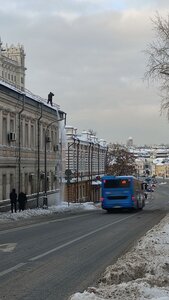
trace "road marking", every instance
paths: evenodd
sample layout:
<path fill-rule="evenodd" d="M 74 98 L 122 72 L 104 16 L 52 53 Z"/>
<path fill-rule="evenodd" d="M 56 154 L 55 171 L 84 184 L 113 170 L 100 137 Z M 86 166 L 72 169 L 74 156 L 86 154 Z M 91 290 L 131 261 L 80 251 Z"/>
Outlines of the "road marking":
<path fill-rule="evenodd" d="M 91 236 L 91 235 L 103 230 L 115 224 L 119 223 L 135 216 L 136 215 L 132 215 L 116 221 L 103 226 L 86 234 L 85 234 L 74 239 L 59 246 L 43 253 L 34 257 L 29 259 L 29 261 L 34 261 L 39 259 L 50 254 L 68 246 L 72 244 L 89 236 Z"/>
<path fill-rule="evenodd" d="M 12 252 L 15 248 L 17 244 L 18 243 L 9 243 L 5 244 L 0 244 L 0 251 L 5 252 Z"/>
<path fill-rule="evenodd" d="M 1 272 L 0 273 L 0 277 L 5 275 L 11 272 L 20 268 L 27 263 L 20 263 L 15 266 Z"/>
<path fill-rule="evenodd" d="M 75 216 L 65 217 L 60 219 L 56 219 L 48 221 L 38 223 L 29 225 L 27 225 L 20 227 L 13 228 L 1 231 L 0 230 L 0 235 L 7 234 L 5 233 L 15 232 L 21 230 L 27 229 L 35 227 L 39 227 L 39 226 L 57 222 L 61 222 L 67 220 L 75 219 L 77 218 L 87 216 L 92 214 L 90 213 L 84 213 L 86 214 L 82 214 Z"/>
<path fill-rule="evenodd" d="M 59 250 L 74 243 L 87 237 L 92 235 L 93 234 L 103 230 L 113 225 L 121 222 L 133 217 L 135 217 L 135 214 L 129 216 L 116 221 L 103 226 L 92 231 L 77 238 L 63 244 L 57 247 L 52 249 L 37 256 L 33 257 L 29 259 L 28 260 L 28 261 L 24 263 L 20 263 L 15 266 L 1 272 L 0 273 L 0 277 L 1 277 L 7 274 L 20 268 L 25 265 L 29 262 L 32 262 L 37 260 L 41 258 Z M 138 213 L 137 214 L 137 215 L 141 213 L 142 212 Z M 47 222 L 46 222 L 44 223 L 49 223 Z M 72 218 L 71 216 L 70 218 Z M 66 217 L 65 219 L 67 219 Z M 60 219 L 59 221 L 61 221 Z"/>

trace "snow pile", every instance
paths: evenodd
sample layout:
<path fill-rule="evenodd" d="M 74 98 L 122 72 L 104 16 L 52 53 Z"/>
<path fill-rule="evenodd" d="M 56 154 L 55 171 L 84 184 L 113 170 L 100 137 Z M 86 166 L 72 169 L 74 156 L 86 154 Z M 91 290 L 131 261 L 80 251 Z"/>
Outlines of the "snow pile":
<path fill-rule="evenodd" d="M 108 267 L 100 280 L 99 286 L 97 288 L 93 287 L 88 288 L 88 290 L 83 293 L 77 293 L 70 297 L 70 300 L 107 300 L 105 299 L 120 300 L 124 299 L 127 300 L 140 300 L 149 299 L 153 300 L 157 299 L 164 300 L 169 300 L 169 215 L 167 215 L 161 222 L 152 229 L 142 238 L 138 242 L 136 246 L 132 248 L 132 250 L 117 260 L 117 262 L 113 265 Z"/>
<path fill-rule="evenodd" d="M 93 202 L 79 203 L 70 203 L 69 206 L 67 202 L 62 202 L 62 204 L 60 205 L 48 207 L 48 209 L 37 208 L 35 209 L 29 209 L 19 212 L 19 211 L 15 213 L 8 212 L 6 213 L 0 213 L 0 222 L 7 222 L 10 220 L 16 221 L 15 220 L 27 219 L 31 217 L 38 216 L 42 216 L 49 215 L 54 213 L 73 212 L 74 212 L 97 209 L 99 206 L 100 208 L 100 204 L 94 204 Z"/>

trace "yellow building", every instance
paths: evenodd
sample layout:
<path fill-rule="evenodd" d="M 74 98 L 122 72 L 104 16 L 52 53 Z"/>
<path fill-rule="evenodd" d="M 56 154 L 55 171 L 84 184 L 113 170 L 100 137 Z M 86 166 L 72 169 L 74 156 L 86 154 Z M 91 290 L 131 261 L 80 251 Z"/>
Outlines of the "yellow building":
<path fill-rule="evenodd" d="M 169 164 L 167 163 L 159 163 L 155 165 L 155 175 L 158 177 L 162 177 L 166 178 L 169 177 Z"/>

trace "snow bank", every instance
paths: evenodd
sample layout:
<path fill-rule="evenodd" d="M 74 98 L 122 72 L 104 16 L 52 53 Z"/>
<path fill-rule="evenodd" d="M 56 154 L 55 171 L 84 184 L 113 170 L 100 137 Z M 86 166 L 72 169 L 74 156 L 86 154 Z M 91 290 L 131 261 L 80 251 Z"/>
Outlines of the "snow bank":
<path fill-rule="evenodd" d="M 100 280 L 98 287 L 91 287 L 83 293 L 77 293 L 71 296 L 69 300 L 104 300 L 108 299 L 117 300 L 142 300 L 147 299 L 156 300 L 154 299 L 163 300 L 169 300 L 169 215 L 167 215 L 161 222 L 148 232 L 144 237 L 140 239 L 135 247 L 129 252 L 117 260 L 117 262 L 113 265 L 108 267 Z"/>
<path fill-rule="evenodd" d="M 72 212 L 90 210 L 96 209 L 101 206 L 100 205 L 99 203 L 97 204 L 92 203 L 94 202 L 78 203 L 70 203 L 69 206 L 67 202 L 62 202 L 62 205 L 52 206 L 47 209 L 38 208 L 34 209 L 28 209 L 20 212 L 14 213 L 9 212 L 5 213 L 0 213 L 0 223 L 5 222 L 18 220 L 32 218 L 30 217 L 48 215 L 55 213 Z"/>

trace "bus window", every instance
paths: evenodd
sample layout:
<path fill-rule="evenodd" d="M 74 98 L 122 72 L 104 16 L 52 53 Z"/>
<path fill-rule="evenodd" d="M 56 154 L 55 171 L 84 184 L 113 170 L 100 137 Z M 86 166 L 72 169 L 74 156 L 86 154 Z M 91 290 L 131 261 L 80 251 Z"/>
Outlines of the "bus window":
<path fill-rule="evenodd" d="M 108 179 L 103 181 L 104 183 L 104 188 L 128 188 L 130 187 L 130 183 L 131 183 L 129 179 Z"/>

